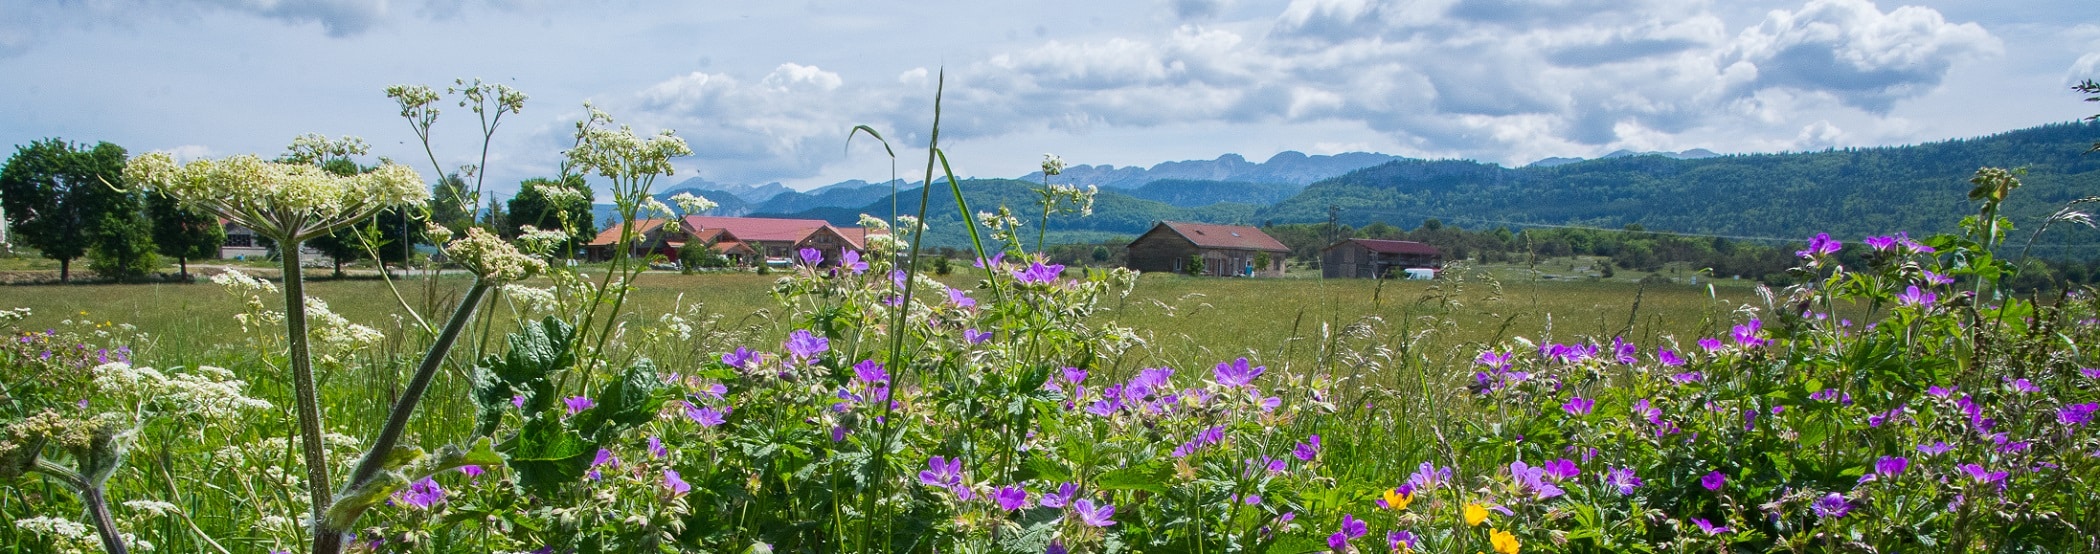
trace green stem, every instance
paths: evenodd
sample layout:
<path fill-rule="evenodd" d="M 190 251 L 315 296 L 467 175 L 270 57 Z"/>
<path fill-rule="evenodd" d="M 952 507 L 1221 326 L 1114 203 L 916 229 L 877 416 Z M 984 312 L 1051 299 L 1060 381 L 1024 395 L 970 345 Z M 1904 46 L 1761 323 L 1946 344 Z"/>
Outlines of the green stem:
<path fill-rule="evenodd" d="M 478 278 L 468 291 L 412 376 L 379 435 L 353 471 L 341 493 L 346 494 L 361 487 L 384 469 L 384 463 L 398 444 L 417 405 L 461 332 L 472 318 L 480 301 L 492 285 Z M 349 530 L 351 521 L 345 521 L 339 528 L 317 518 L 314 554 L 333 554 L 340 551 L 344 533 Z"/>
<path fill-rule="evenodd" d="M 83 504 L 104 548 L 105 552 L 113 554 L 124 554 L 126 549 L 121 536 L 117 533 L 113 519 L 108 511 L 106 498 L 101 482 L 92 482 L 86 477 L 70 469 L 45 459 L 40 458 L 35 461 L 34 470 L 52 476 L 80 495 Z"/>
<path fill-rule="evenodd" d="M 321 527 L 324 513 L 330 502 L 328 488 L 332 483 L 323 449 L 322 434 L 323 425 L 318 405 L 318 395 L 310 358 L 308 329 L 304 307 L 303 281 L 300 271 L 300 240 L 280 240 L 283 289 L 286 301 L 285 315 L 289 346 L 289 363 L 292 368 L 296 410 L 304 460 L 307 467 L 308 487 L 312 520 L 317 534 Z"/>

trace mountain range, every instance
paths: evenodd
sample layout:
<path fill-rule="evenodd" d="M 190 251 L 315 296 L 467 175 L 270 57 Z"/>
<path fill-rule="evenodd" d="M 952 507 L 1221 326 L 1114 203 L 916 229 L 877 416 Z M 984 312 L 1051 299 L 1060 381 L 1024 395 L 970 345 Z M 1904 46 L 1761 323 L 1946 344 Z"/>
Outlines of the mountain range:
<path fill-rule="evenodd" d="M 1378 220 L 1409 229 L 1429 219 L 1468 228 L 1548 226 L 1622 227 L 1636 224 L 1648 230 L 1794 241 L 1823 232 L 1846 238 L 1905 231 L 1917 235 L 1948 231 L 1972 209 L 1966 180 L 1981 166 L 2024 168 L 2023 187 L 2007 202 L 2006 213 L 2024 233 L 2071 200 L 2100 194 L 2100 156 L 2083 154 L 2100 139 L 2100 124 L 2071 121 L 1980 137 L 1912 145 L 1786 153 L 1719 155 L 1703 150 L 1646 153 L 1618 152 L 1591 160 L 1546 160 L 1516 168 L 1465 160 L 1424 160 L 1362 153 L 1314 157 L 1288 151 L 1256 164 L 1230 153 L 1216 159 L 1162 163 L 1151 167 L 1072 166 L 1051 182 L 1101 185 L 1092 216 L 1059 215 L 1049 218 L 1049 243 L 1136 236 L 1161 219 L 1245 224 L 1337 222 L 1358 227 Z M 763 187 L 705 189 L 690 181 L 663 193 L 666 197 L 691 188 L 724 204 L 715 214 L 813 218 L 854 225 L 860 214 L 889 215 L 891 184 L 851 181 L 804 192 L 775 192 L 753 203 L 737 193 L 767 194 Z M 1040 172 L 1013 179 L 967 179 L 961 184 L 971 211 L 989 211 L 1006 204 L 1025 222 L 1023 234 L 1031 240 L 1042 218 L 1036 203 Z M 936 189 L 927 208 L 930 244 L 955 247 L 968 243 L 951 192 Z M 2053 231 L 2042 243 L 2088 257 L 2099 232 Z M 898 210 L 917 212 L 918 184 L 898 183 Z"/>

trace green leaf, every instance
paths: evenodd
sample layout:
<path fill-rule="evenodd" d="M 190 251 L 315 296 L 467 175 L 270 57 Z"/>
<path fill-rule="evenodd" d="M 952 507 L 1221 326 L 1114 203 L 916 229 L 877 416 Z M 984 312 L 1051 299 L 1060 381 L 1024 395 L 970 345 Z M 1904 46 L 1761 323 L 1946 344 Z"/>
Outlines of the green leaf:
<path fill-rule="evenodd" d="M 1057 483 L 1068 482 L 1072 480 L 1072 473 L 1063 465 L 1051 460 L 1040 451 L 1035 451 L 1029 457 L 1015 477 L 1020 480 L 1037 479 L 1047 483 Z"/>
<path fill-rule="evenodd" d="M 400 473 L 395 471 L 384 471 L 338 495 L 325 512 L 324 517 L 332 529 L 351 529 L 356 520 L 364 511 L 384 501 L 395 491 L 408 485 L 410 481 Z"/>
<path fill-rule="evenodd" d="M 654 365 L 649 359 L 640 359 L 629 367 L 617 381 L 602 389 L 594 400 L 596 405 L 575 417 L 575 427 L 588 436 L 605 441 L 620 431 L 646 422 L 654 418 L 664 401 L 659 392 L 664 387 Z"/>
<path fill-rule="evenodd" d="M 547 493 L 564 484 L 574 482 L 585 473 L 596 447 L 572 430 L 562 427 L 558 421 L 542 418 L 533 418 L 526 423 L 517 437 L 510 442 L 508 466 L 517 473 L 519 486 L 534 493 Z"/>
<path fill-rule="evenodd" d="M 493 449 L 493 441 L 487 437 L 479 437 L 467 449 L 456 445 L 445 445 L 436 454 L 424 458 L 404 471 L 413 480 L 431 476 L 441 472 L 469 465 L 488 467 L 502 466 L 505 462 L 505 457 Z"/>
<path fill-rule="evenodd" d="M 1167 493 L 1167 485 L 1172 475 L 1173 466 L 1157 459 L 1143 464 L 1123 467 L 1100 475 L 1094 482 L 1102 488 L 1112 490 L 1141 490 L 1159 494 Z"/>
<path fill-rule="evenodd" d="M 526 401 L 522 407 L 525 413 L 538 413 L 552 406 L 555 400 L 552 385 L 547 376 L 574 364 L 573 348 L 574 328 L 559 319 L 550 316 L 533 325 L 528 325 L 506 337 L 508 349 L 502 356 L 490 355 L 485 357 L 474 367 L 469 376 L 473 399 L 477 405 L 477 435 L 492 434 L 504 411 L 511 409 L 513 396 L 521 397 Z"/>

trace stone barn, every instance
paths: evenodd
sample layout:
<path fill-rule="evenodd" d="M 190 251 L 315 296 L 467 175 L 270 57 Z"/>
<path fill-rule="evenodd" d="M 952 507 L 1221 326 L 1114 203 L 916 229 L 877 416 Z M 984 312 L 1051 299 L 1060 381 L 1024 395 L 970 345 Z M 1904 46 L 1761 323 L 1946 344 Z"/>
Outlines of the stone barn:
<path fill-rule="evenodd" d="M 1284 263 L 1290 251 L 1285 245 L 1254 227 L 1185 222 L 1163 221 L 1127 245 L 1128 267 L 1139 271 L 1187 273 L 1194 260 L 1201 259 L 1201 274 L 1211 276 L 1278 277 L 1283 274 Z"/>
<path fill-rule="evenodd" d="M 1420 242 L 1372 239 L 1348 239 L 1323 248 L 1322 255 L 1323 276 L 1329 278 L 1373 278 L 1406 277 L 1402 272 L 1408 269 L 1434 269 L 1441 266 L 1441 252 L 1434 247 Z"/>

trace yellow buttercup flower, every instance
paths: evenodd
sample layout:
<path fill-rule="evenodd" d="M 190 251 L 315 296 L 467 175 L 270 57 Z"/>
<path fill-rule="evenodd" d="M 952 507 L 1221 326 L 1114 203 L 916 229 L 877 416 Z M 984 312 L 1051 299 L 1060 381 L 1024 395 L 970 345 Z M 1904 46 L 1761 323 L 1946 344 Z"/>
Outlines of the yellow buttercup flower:
<path fill-rule="evenodd" d="M 1479 504 L 1466 504 L 1463 509 L 1463 517 L 1468 526 L 1478 526 L 1488 518 L 1489 514 L 1488 510 Z"/>
<path fill-rule="evenodd" d="M 1397 511 L 1406 509 L 1412 501 L 1414 497 L 1413 493 L 1402 493 L 1397 490 L 1388 490 L 1383 493 L 1383 498 L 1388 508 Z"/>
<path fill-rule="evenodd" d="M 1521 546 L 1515 537 L 1510 532 L 1499 530 L 1493 530 L 1490 534 L 1490 543 L 1492 548 L 1499 554 L 1518 554 Z"/>

